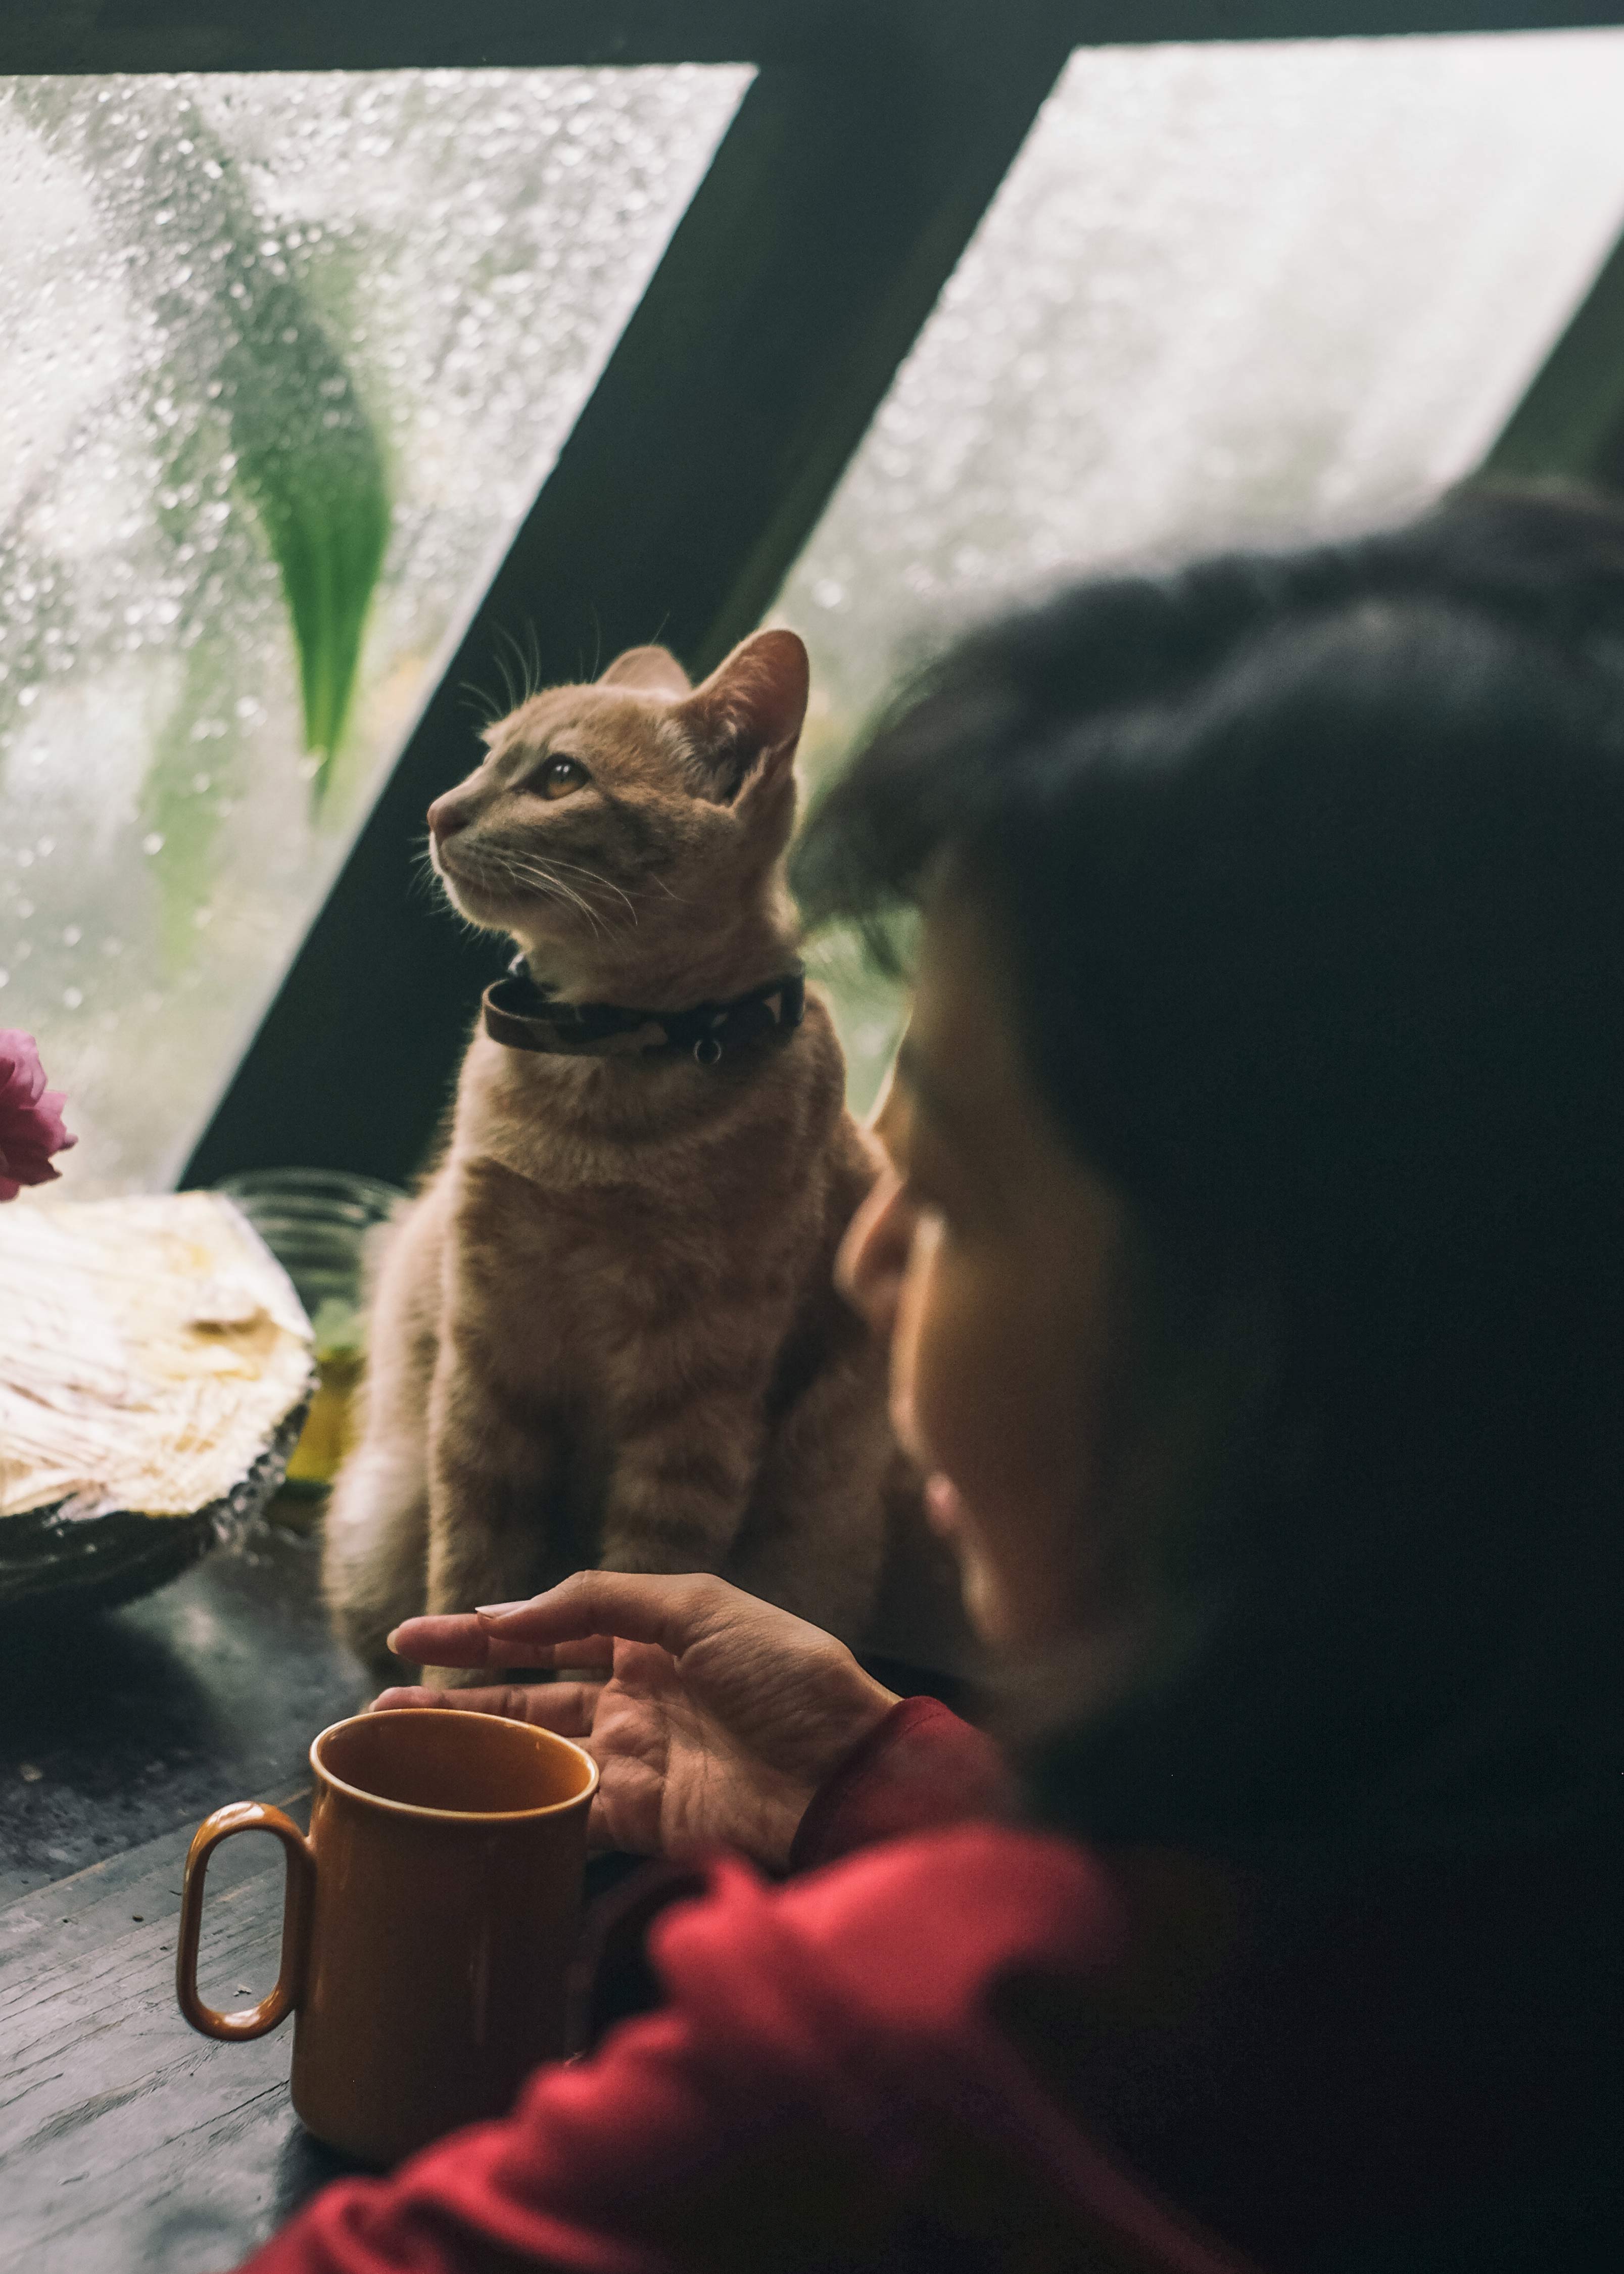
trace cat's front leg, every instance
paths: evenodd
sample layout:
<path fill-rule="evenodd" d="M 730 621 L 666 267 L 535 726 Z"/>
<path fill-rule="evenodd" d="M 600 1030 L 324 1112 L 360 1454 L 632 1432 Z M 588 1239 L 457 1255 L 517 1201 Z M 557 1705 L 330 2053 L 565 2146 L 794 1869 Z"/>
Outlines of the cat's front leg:
<path fill-rule="evenodd" d="M 685 1382 L 662 1394 L 650 1394 L 620 1415 L 616 1448 L 603 1502 L 598 1562 L 601 1569 L 650 1572 L 718 1571 L 724 1568 L 751 1497 L 765 1439 L 764 1383 L 755 1379 L 704 1384 Z"/>
<path fill-rule="evenodd" d="M 323 1526 L 322 1588 L 338 1634 L 377 1680 L 399 1679 L 402 1668 L 386 1648 L 386 1638 L 396 1624 L 424 1608 L 428 1517 L 426 1412 L 437 1357 L 444 1227 L 444 1193 L 432 1188 L 392 1225 L 371 1311 L 369 1360 L 357 1409 L 357 1438 L 335 1483 Z"/>
<path fill-rule="evenodd" d="M 797 1400 L 777 1419 L 763 1453 L 756 1491 L 729 1576 L 742 1586 L 856 1645 L 862 1641 L 878 1591 L 886 1544 L 884 1484 L 897 1460 L 897 1448 L 890 1419 L 886 1358 L 851 1315 L 838 1313 L 824 1359 Z"/>
<path fill-rule="evenodd" d="M 502 1390 L 487 1351 L 459 1347 L 455 1339 L 442 1355 L 431 1397 L 429 1420 L 429 1508 L 426 1608 L 430 1614 L 464 1612 L 483 1604 L 521 1599 L 565 1574 L 548 1523 L 558 1502 L 561 1466 L 557 1434 Z M 430 1669 L 424 1678 L 432 1687 L 462 1686 L 485 1678 L 479 1670 Z"/>

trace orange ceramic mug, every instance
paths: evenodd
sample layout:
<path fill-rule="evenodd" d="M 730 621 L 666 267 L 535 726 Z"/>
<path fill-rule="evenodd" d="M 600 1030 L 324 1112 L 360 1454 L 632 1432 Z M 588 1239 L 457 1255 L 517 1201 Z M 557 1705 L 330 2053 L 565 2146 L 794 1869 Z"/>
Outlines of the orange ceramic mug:
<path fill-rule="evenodd" d="M 564 1983 L 579 1907 L 596 1766 L 580 1748 L 535 1727 L 471 1712 L 419 1708 L 357 1716 L 326 1728 L 310 1747 L 315 1785 L 308 1837 L 277 1809 L 250 1802 L 218 1809 L 199 1827 L 187 1857 L 181 1913 L 177 1992 L 184 2016 L 206 2036 L 253 2039 L 297 2013 L 290 2093 L 297 2113 L 314 2135 L 357 2158 L 387 2165 L 462 2123 L 505 2112 L 528 2069 L 562 2050 Z M 197 1988 L 197 1959 L 207 1857 L 222 1839 L 249 1829 L 272 1832 L 287 1851 L 280 1977 L 259 2004 L 228 2014 L 203 2005 Z"/>

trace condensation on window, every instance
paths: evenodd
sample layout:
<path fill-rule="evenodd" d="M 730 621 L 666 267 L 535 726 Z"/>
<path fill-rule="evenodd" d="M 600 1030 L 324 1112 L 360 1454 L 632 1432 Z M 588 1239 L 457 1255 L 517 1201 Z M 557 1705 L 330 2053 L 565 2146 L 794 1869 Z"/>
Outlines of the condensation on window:
<path fill-rule="evenodd" d="M 1624 34 L 1605 32 L 1080 50 L 1071 60 L 786 586 L 775 615 L 805 635 L 813 653 L 814 708 L 804 758 L 812 782 L 837 762 L 875 700 L 959 622 L 1072 572 L 1237 539 L 1350 527 L 1413 508 L 1477 463 L 1607 253 L 1624 216 Z M 829 965 L 858 1103 L 869 1096 L 895 1039 L 894 997 L 863 983 L 847 944 L 836 944 Z"/>
<path fill-rule="evenodd" d="M 746 69 L 662 68 L 0 80 L 0 1026 L 32 1028 L 80 1140 L 64 1171 L 81 1195 L 162 1185 L 175 1175 L 455 637 L 578 411 L 748 83 Z"/>

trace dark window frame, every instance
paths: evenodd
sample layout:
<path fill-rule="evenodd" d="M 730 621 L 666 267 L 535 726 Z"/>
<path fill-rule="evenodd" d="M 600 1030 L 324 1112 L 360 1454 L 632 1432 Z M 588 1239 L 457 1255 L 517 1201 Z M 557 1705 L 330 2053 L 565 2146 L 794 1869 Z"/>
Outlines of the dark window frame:
<path fill-rule="evenodd" d="M 11 0 L 0 29 L 0 73 L 738 62 L 757 73 L 648 287 L 272 998 L 182 1175 L 186 1185 L 291 1162 L 408 1179 L 421 1163 L 449 1099 L 479 990 L 500 962 L 496 944 L 470 942 L 412 892 L 413 860 L 428 799 L 466 771 L 477 749 L 465 684 L 489 680 L 502 634 L 524 641 L 544 681 L 577 677 L 594 658 L 658 636 L 701 672 L 756 623 L 779 588 L 1072 49 L 1088 44 L 1603 26 L 1624 23 L 1622 0 L 1438 0 L 1417 7 L 1338 0 Z M 1624 245 L 1612 259 L 1489 456 L 1492 469 L 1624 478 Z"/>

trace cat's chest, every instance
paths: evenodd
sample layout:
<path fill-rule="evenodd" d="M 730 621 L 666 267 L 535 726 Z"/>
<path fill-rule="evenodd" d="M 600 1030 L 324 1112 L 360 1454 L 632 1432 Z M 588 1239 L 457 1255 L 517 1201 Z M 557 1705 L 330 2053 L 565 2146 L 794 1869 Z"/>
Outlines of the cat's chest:
<path fill-rule="evenodd" d="M 490 1367 L 516 1382 L 587 1389 L 613 1364 L 619 1372 L 641 1342 L 681 1334 L 721 1304 L 759 1302 L 767 1309 L 783 1277 L 783 1257 L 771 1255 L 737 1223 L 724 1228 L 690 1192 L 634 1183 L 545 1186 L 497 1170 L 465 1175 L 454 1215 L 446 1290 L 453 1331 L 466 1352 L 478 1350 Z"/>

